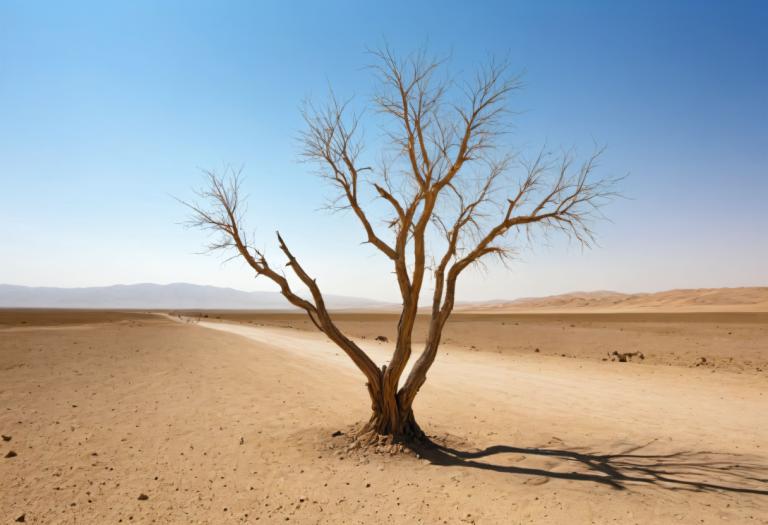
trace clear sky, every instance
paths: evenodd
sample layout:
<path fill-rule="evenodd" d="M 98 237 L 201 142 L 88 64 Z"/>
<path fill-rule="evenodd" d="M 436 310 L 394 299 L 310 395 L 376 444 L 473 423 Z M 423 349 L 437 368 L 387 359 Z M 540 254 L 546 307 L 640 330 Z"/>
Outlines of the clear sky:
<path fill-rule="evenodd" d="M 266 252 L 276 254 L 272 233 L 278 227 L 327 292 L 394 300 L 397 295 L 387 264 L 372 248 L 359 245 L 363 235 L 352 217 L 318 211 L 328 190 L 299 159 L 300 103 L 305 97 L 322 98 L 330 84 L 340 96 L 363 100 L 373 92 L 365 49 L 385 42 L 405 53 L 425 44 L 436 54 L 450 53 L 452 72 L 469 72 L 490 53 L 508 57 L 513 67 L 525 72 L 525 89 L 514 96 L 511 107 L 519 112 L 511 141 L 523 152 L 547 143 L 590 151 L 594 139 L 608 146 L 600 171 L 606 175 L 630 174 L 620 188 L 630 199 L 617 201 L 604 210 L 613 222 L 598 225 L 599 247 L 587 252 L 557 239 L 525 251 L 509 269 L 493 266 L 469 276 L 460 288 L 461 300 L 508 298 L 583 290 L 651 291 L 671 288 L 768 285 L 768 3 L 760 1 L 558 2 L 297 2 L 213 1 L 49 2 L 0 0 L 0 282 L 25 285 L 82 286 L 143 282 L 188 282 L 230 286 L 247 290 L 274 289 L 237 262 L 222 264 L 222 257 L 198 255 L 206 235 L 180 226 L 186 212 L 171 196 L 188 197 L 201 180 L 199 169 L 244 164 L 251 222 Z"/>

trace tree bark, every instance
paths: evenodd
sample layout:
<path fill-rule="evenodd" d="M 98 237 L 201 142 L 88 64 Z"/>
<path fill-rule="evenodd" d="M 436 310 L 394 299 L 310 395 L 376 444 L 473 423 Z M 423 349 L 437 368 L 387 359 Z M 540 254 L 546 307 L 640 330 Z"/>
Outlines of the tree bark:
<path fill-rule="evenodd" d="M 368 384 L 369 393 L 372 401 L 372 413 L 369 420 L 359 433 L 359 438 L 366 443 L 379 442 L 382 438 L 391 443 L 407 443 L 424 439 L 424 434 L 417 423 L 411 406 L 403 407 L 400 403 L 395 387 L 390 387 L 383 380 L 378 382 L 379 387 Z M 386 372 L 386 367 L 382 367 L 381 375 L 382 379 Z"/>

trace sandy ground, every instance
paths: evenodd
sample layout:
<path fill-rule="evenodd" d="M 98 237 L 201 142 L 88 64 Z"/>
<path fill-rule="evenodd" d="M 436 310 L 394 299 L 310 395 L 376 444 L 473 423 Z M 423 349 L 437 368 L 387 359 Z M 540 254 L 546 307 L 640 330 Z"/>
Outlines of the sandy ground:
<path fill-rule="evenodd" d="M 768 312 L 708 313 L 625 313 L 603 314 L 580 313 L 534 314 L 477 314 L 455 313 L 444 331 L 443 341 L 453 347 L 474 352 L 489 352 L 513 356 L 529 356 L 533 354 L 600 361 L 615 358 L 611 353 L 643 353 L 643 360 L 638 355 L 633 360 L 638 363 L 704 368 L 716 371 L 753 372 L 768 374 Z M 181 312 L 181 314 L 206 321 L 229 321 L 259 327 L 289 327 L 312 332 L 316 330 L 304 315 L 293 313 L 221 312 Z M 395 339 L 398 314 L 338 312 L 334 316 L 338 325 L 347 333 L 361 339 L 373 339 L 379 335 Z M 415 331 L 415 340 L 423 341 L 428 323 L 428 316 L 419 316 Z"/>
<path fill-rule="evenodd" d="M 487 321 L 467 319 L 453 326 L 455 341 L 446 344 L 416 405 L 418 421 L 443 448 L 422 452 L 421 457 L 366 454 L 346 450 L 346 435 L 331 436 L 366 418 L 368 401 L 361 377 L 343 355 L 316 333 L 261 321 L 183 323 L 155 315 L 70 314 L 62 325 L 53 313 L 41 314 L 33 324 L 27 312 L 0 314 L 0 433 L 11 439 L 0 441 L 0 522 L 12 523 L 23 514 L 26 523 L 641 523 L 768 523 L 768 376 L 752 365 L 768 339 L 761 320 L 723 320 L 718 329 L 703 320 L 661 320 L 593 320 L 590 329 L 566 326 L 573 355 L 487 348 L 481 338 L 472 350 L 457 333 L 488 331 Z M 601 330 L 613 335 L 628 331 L 669 353 L 665 345 L 682 341 L 710 345 L 733 364 L 721 368 L 670 363 L 601 361 L 587 350 Z M 511 320 L 511 328 L 532 344 L 558 343 L 552 319 Z M 359 342 L 383 363 L 392 345 L 372 341 L 374 325 L 359 324 Z"/>

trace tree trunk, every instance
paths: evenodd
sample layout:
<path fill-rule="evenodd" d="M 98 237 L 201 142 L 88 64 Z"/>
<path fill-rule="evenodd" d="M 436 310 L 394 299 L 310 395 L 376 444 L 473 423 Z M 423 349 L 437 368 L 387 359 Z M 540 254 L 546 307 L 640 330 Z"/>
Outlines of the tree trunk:
<path fill-rule="evenodd" d="M 394 420 L 390 415 L 380 411 L 376 411 L 372 414 L 370 419 L 361 432 L 361 436 L 372 437 L 384 437 L 391 438 L 391 442 L 401 442 L 406 443 L 420 440 L 424 437 L 424 433 L 420 428 L 416 421 L 412 410 L 404 414 L 398 413 Z"/>
<path fill-rule="evenodd" d="M 388 388 L 386 384 L 382 384 L 382 389 L 377 391 L 369 385 L 369 391 L 372 401 L 372 413 L 370 418 L 359 434 L 359 439 L 365 443 L 379 442 L 383 438 L 390 443 L 407 443 L 422 440 L 425 435 L 416 421 L 411 406 L 402 410 L 395 390 Z"/>

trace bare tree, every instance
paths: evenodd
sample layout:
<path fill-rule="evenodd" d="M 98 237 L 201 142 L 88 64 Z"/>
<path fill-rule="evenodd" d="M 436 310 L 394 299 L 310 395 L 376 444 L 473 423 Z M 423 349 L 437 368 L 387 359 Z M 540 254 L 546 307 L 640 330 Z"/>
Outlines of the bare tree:
<path fill-rule="evenodd" d="M 365 164 L 360 118 L 334 97 L 321 109 L 309 104 L 304 113 L 306 128 L 301 136 L 304 159 L 316 163 L 335 191 L 332 208 L 350 210 L 360 224 L 368 242 L 392 262 L 402 302 L 395 347 L 390 362 L 380 367 L 352 340 L 343 334 L 333 321 L 318 284 L 296 258 L 278 232 L 277 241 L 290 269 L 310 293 L 307 297 L 294 291 L 283 273 L 277 270 L 246 236 L 243 223 L 239 172 L 223 173 L 208 172 L 208 187 L 199 193 L 202 202 L 189 204 L 194 213 L 192 224 L 221 234 L 210 249 L 234 249 L 258 275 L 273 280 L 290 303 L 306 312 L 312 322 L 350 357 L 366 378 L 373 414 L 358 436 L 367 443 L 382 436 L 401 443 L 424 437 L 413 414 L 413 403 L 437 355 L 444 327 L 454 308 L 457 281 L 465 270 L 492 257 L 510 258 L 515 240 L 530 240 L 535 232 L 560 231 L 587 247 L 594 241 L 590 221 L 599 216 L 598 209 L 612 194 L 613 180 L 592 178 L 600 150 L 578 165 L 570 151 L 556 156 L 543 151 L 530 162 L 521 161 L 501 143 L 506 131 L 508 96 L 521 85 L 517 77 L 509 75 L 507 65 L 491 62 L 466 82 L 445 77 L 443 62 L 429 59 L 424 52 L 400 59 L 386 49 L 374 52 L 375 64 L 372 68 L 380 90 L 370 104 L 382 118 L 385 141 L 382 158 L 375 166 Z M 402 377 L 413 352 L 413 330 L 425 281 L 433 286 L 427 340 L 407 377 Z M 384 201 L 388 213 L 375 219 L 369 217 L 372 199 Z"/>

